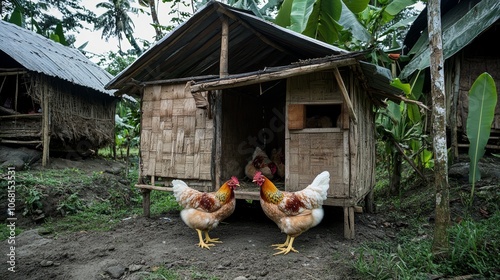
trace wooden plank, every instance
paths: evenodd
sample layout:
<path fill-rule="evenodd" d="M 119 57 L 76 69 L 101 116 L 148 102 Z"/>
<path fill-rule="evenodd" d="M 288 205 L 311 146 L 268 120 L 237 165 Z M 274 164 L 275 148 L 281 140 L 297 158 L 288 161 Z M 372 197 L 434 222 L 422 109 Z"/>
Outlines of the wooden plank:
<path fill-rule="evenodd" d="M 164 191 L 171 192 L 173 191 L 173 188 L 171 187 L 163 187 L 150 185 L 142 184 L 136 184 L 135 186 L 136 188 L 152 190 Z"/>
<path fill-rule="evenodd" d="M 353 105 L 349 97 L 349 95 L 341 76 L 340 71 L 339 73 L 338 68 L 334 68 L 333 71 L 334 71 L 334 75 L 336 79 L 347 106 L 349 114 L 354 124 L 357 124 L 357 117 L 354 111 Z"/>
<path fill-rule="evenodd" d="M 305 105 L 303 104 L 289 104 L 288 107 L 288 129 L 292 130 L 299 129 L 304 129 L 306 124 L 306 112 Z"/>
<path fill-rule="evenodd" d="M 217 90 L 238 87 L 266 82 L 269 81 L 277 80 L 324 70 L 351 65 L 357 63 L 356 59 L 352 58 L 347 58 L 334 61 L 332 61 L 316 64 L 300 66 L 280 71 L 269 73 L 257 74 L 236 78 L 220 80 L 211 82 L 199 83 L 191 85 L 191 92 L 196 92 L 212 90 Z"/>

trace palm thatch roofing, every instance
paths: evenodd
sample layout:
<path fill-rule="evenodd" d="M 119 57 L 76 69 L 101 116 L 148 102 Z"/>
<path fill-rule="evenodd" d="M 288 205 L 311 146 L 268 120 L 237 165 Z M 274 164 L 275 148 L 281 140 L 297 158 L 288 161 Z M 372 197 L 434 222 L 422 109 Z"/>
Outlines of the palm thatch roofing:
<path fill-rule="evenodd" d="M 48 76 L 61 79 L 74 84 L 94 90 L 96 94 L 103 94 L 114 97 L 114 90 L 107 90 L 103 87 L 113 76 L 92 62 L 76 49 L 68 47 L 48 39 L 29 30 L 7 22 L 0 19 L 0 55 L 2 62 L 0 64 L 2 68 L 18 68 L 21 66 L 30 71 L 44 74 Z"/>
<path fill-rule="evenodd" d="M 189 80 L 201 81 L 205 79 L 213 79 L 219 77 L 219 65 L 221 45 L 221 19 L 223 15 L 229 19 L 229 47 L 228 54 L 229 62 L 228 69 L 229 77 L 253 74 L 257 71 L 265 71 L 269 72 L 271 67 L 292 67 L 298 62 L 318 58 L 327 58 L 327 60 L 344 59 L 349 56 L 354 57 L 359 57 L 360 53 L 352 53 L 329 44 L 308 37 L 259 18 L 248 11 L 234 8 L 215 1 L 210 1 L 187 21 L 180 25 L 145 52 L 131 65 L 120 73 L 106 85 L 106 89 L 118 89 L 117 94 L 125 94 L 140 95 L 140 86 L 162 81 L 166 82 L 182 78 Z M 391 78 L 390 70 L 367 63 L 362 63 L 360 67 L 368 80 L 367 84 L 377 92 L 382 92 L 399 95 L 399 91 L 389 85 Z"/>

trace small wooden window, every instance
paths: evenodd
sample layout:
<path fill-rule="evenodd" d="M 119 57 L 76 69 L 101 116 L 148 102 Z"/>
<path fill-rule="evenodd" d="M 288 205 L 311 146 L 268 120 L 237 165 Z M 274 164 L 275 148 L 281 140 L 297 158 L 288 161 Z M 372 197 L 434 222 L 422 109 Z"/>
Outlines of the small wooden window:
<path fill-rule="evenodd" d="M 288 107 L 288 129 L 293 130 L 312 128 L 341 128 L 341 120 L 342 104 L 289 104 Z"/>
<path fill-rule="evenodd" d="M 342 104 L 323 104 L 321 105 L 305 105 L 306 117 L 306 123 L 305 128 L 326 128 L 341 127 L 341 117 Z"/>

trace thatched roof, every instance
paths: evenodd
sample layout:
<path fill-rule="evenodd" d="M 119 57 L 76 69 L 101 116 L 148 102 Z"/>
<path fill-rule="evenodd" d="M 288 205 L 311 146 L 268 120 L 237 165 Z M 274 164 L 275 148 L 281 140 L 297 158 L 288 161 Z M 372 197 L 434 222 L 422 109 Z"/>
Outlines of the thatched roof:
<path fill-rule="evenodd" d="M 0 46 L 1 68 L 17 68 L 22 67 L 28 70 L 64 80 L 74 84 L 82 86 L 110 96 L 114 96 L 114 90 L 105 90 L 104 85 L 111 80 L 112 75 L 92 62 L 76 49 L 64 46 L 46 38 L 29 30 L 7 22 L 0 19 Z"/>

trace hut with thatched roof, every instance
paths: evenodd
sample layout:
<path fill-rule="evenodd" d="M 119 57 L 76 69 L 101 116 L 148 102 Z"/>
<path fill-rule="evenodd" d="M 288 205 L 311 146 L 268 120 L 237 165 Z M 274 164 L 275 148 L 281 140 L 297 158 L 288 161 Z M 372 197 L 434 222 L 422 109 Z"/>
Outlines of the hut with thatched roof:
<path fill-rule="evenodd" d="M 4 21 L 0 21 L 0 101 L 0 143 L 30 145 L 43 148 L 43 165 L 47 164 L 49 155 L 49 146 L 54 150 L 62 150 L 80 156 L 94 149 L 114 143 L 114 125 L 115 105 L 118 99 L 112 90 L 105 90 L 104 85 L 112 78 L 110 74 L 92 62 L 76 49 L 64 46 L 35 33 Z"/>
<path fill-rule="evenodd" d="M 303 189 L 322 171 L 327 170 L 331 175 L 330 187 L 325 204 L 344 208 L 346 238 L 354 238 L 354 211 L 375 185 L 375 159 L 374 104 L 379 104 L 387 95 L 396 96 L 389 85 L 390 71 L 360 61 L 364 54 L 349 52 L 280 27 L 254 16 L 251 12 L 234 8 L 211 0 L 207 5 L 153 46 L 105 86 L 109 89 L 117 89 L 119 94 L 135 94 L 141 98 L 140 182 L 136 186 L 144 190 L 144 215 L 149 215 L 150 190 L 171 190 L 171 180 L 179 178 L 201 191 L 213 191 L 224 181 L 233 176 L 240 178 L 241 187 L 236 192 L 237 199 L 259 200 L 259 189 L 245 175 L 245 167 L 258 147 L 271 157 L 274 152 L 283 151 L 280 157 L 284 165 L 284 173 L 273 180 L 281 190 L 292 191 Z"/>

